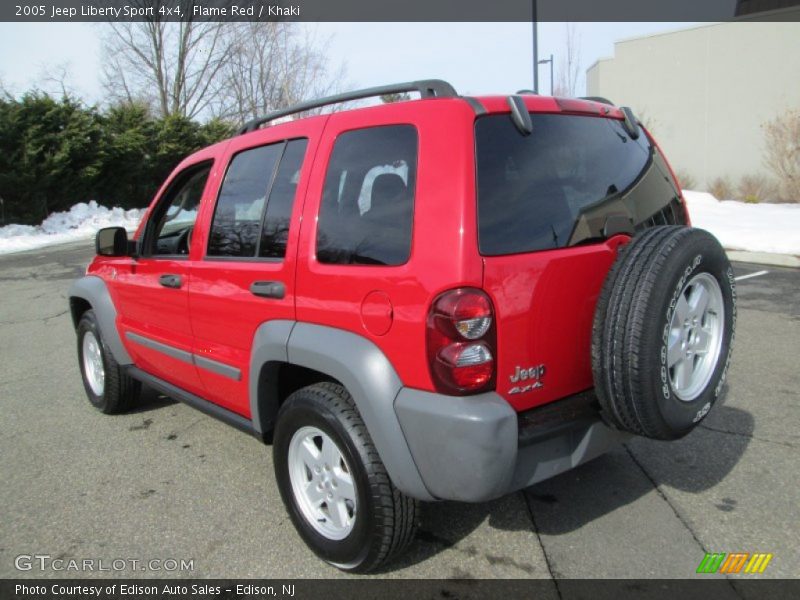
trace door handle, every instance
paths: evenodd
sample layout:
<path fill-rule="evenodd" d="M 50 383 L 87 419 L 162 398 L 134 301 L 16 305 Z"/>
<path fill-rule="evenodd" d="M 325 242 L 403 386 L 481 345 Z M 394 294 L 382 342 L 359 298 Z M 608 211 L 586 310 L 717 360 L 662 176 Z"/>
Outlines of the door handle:
<path fill-rule="evenodd" d="M 285 286 L 283 282 L 277 281 L 256 281 L 251 284 L 250 289 L 251 293 L 257 296 L 266 298 L 281 299 L 285 298 Z"/>
<path fill-rule="evenodd" d="M 159 281 L 160 285 L 170 288 L 180 288 L 182 284 L 181 278 L 179 275 L 169 274 L 164 274 L 159 277 Z"/>

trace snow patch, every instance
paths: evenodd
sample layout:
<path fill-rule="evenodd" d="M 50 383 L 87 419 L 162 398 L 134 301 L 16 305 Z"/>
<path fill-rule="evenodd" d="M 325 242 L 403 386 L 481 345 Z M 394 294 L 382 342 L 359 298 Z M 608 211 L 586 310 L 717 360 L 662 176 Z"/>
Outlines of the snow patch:
<path fill-rule="evenodd" d="M 729 200 L 719 201 L 711 193 L 683 190 L 693 226 L 707 230 L 716 236 L 726 249 L 785 254 L 800 255 L 800 204 L 773 204 L 765 203 L 751 204 Z"/>
<path fill-rule="evenodd" d="M 72 206 L 69 211 L 52 213 L 38 226 L 11 224 L 0 228 L 0 254 L 4 254 L 34 249 L 93 237 L 100 228 L 115 226 L 121 226 L 130 231 L 135 230 L 144 212 L 143 208 L 127 210 L 117 207 L 110 209 L 93 201 L 81 203 Z"/>

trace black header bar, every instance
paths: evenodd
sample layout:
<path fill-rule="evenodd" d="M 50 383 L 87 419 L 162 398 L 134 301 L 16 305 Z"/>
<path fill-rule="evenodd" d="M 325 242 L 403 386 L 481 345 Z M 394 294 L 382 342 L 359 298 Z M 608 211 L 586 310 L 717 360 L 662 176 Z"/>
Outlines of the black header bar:
<path fill-rule="evenodd" d="M 649 21 L 707 22 L 732 20 L 738 18 L 779 21 L 786 20 L 800 20 L 800 0 L 374 0 L 14 0 L 0 3 L 0 21 L 54 22 L 133 21 L 153 20 L 174 21 L 273 21 L 338 22 L 531 22 L 535 1 L 537 20 L 541 22 L 582 21 L 586 22 Z"/>

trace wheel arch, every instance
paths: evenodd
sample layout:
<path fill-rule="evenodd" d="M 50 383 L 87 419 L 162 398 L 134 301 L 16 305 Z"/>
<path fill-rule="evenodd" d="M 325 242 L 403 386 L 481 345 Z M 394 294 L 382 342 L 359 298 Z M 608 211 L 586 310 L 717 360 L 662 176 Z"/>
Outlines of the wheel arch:
<path fill-rule="evenodd" d="M 76 329 L 84 313 L 92 309 L 91 303 L 84 298 L 77 296 L 72 296 L 69 298 L 70 312 L 73 323 L 73 325 Z"/>
<path fill-rule="evenodd" d="M 403 385 L 387 357 L 372 341 L 354 333 L 321 325 L 282 320 L 263 323 L 256 332 L 251 354 L 249 390 L 251 413 L 254 427 L 265 440 L 269 439 L 280 402 L 285 398 L 281 393 L 321 381 L 331 381 L 342 385 L 352 397 L 391 479 L 399 489 L 408 495 L 423 500 L 434 499 L 423 483 L 404 436 L 394 409 L 394 402 Z"/>
<path fill-rule="evenodd" d="M 98 324 L 103 340 L 110 349 L 117 363 L 121 365 L 133 364 L 133 361 L 124 346 L 116 326 L 117 312 L 112 300 L 107 286 L 101 278 L 93 275 L 87 275 L 73 282 L 68 292 L 70 311 L 73 323 L 76 327 L 82 316 L 87 310 L 93 310 L 97 318 Z"/>
<path fill-rule="evenodd" d="M 322 382 L 329 382 L 343 385 L 340 381 L 324 373 L 305 367 L 282 361 L 269 361 L 261 365 L 258 373 L 254 374 L 257 386 L 257 403 L 255 412 L 251 406 L 253 417 L 253 424 L 261 439 L 266 443 L 271 443 L 276 418 L 281 405 L 292 393 L 304 387 Z"/>

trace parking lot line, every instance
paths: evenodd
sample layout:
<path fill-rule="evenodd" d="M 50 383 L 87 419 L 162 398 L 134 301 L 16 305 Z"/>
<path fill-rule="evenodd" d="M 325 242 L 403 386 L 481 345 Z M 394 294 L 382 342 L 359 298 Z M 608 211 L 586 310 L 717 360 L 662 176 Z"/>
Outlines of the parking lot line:
<path fill-rule="evenodd" d="M 759 271 L 752 273 L 735 277 L 735 280 L 738 281 L 761 276 L 766 274 L 770 272 L 766 270 L 761 270 L 763 271 Z"/>

